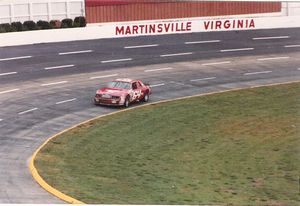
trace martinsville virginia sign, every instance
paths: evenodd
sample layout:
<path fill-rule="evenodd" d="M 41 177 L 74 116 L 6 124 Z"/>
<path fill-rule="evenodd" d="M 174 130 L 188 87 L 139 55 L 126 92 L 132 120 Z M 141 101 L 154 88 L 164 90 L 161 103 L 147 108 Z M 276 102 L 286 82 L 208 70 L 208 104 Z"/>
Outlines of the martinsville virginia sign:
<path fill-rule="evenodd" d="M 236 29 L 255 29 L 255 21 L 252 17 L 251 19 L 234 19 L 214 20 L 190 21 L 186 21 L 159 23 L 137 24 L 127 25 L 115 26 L 115 35 L 118 36 L 138 35 L 157 34 L 180 33 L 199 31 L 197 32 L 206 31 L 231 30 Z"/>

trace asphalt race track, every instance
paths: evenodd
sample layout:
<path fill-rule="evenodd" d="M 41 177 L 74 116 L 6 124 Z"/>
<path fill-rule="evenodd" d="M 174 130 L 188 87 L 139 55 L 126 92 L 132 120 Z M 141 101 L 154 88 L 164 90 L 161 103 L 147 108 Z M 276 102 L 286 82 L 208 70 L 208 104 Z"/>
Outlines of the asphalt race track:
<path fill-rule="evenodd" d="M 63 203 L 62 201 L 44 191 L 32 178 L 28 168 L 28 161 L 34 152 L 47 138 L 64 129 L 88 119 L 120 109 L 116 108 L 94 106 L 91 100 L 97 88 L 112 79 L 124 77 L 140 79 L 150 84 L 153 89 L 153 94 L 150 98 L 150 102 L 203 93 L 239 88 L 248 88 L 253 86 L 296 81 L 300 81 L 300 28 L 290 29 L 266 30 L 231 32 L 197 33 L 190 34 L 127 38 L 44 44 L 14 47 L 6 47 L 0 48 L 0 183 L 0 203 Z"/>

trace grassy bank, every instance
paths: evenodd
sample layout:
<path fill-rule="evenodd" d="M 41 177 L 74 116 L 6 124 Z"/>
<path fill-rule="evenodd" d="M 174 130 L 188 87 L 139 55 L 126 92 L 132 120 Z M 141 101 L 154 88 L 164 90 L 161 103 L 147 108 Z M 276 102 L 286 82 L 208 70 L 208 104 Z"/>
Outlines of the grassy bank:
<path fill-rule="evenodd" d="M 69 195 L 86 203 L 141 204 L 223 204 L 246 205 L 297 205 L 299 201 L 300 143 L 300 83 L 279 86 L 258 88 L 199 97 L 167 103 L 154 105 L 106 117 L 80 127 L 64 134 L 50 142 L 37 156 L 36 165 L 40 173 L 49 184 Z"/>

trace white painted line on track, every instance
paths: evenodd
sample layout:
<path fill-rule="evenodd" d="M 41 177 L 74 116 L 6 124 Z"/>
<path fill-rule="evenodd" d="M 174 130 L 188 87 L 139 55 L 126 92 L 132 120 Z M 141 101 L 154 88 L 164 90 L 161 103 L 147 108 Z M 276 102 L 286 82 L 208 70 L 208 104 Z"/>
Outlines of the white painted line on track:
<path fill-rule="evenodd" d="M 55 69 L 68 68 L 76 66 L 74 65 L 61 65 L 59 66 L 47 67 L 43 69 L 47 70 L 51 70 Z"/>
<path fill-rule="evenodd" d="M 94 51 L 92 50 L 81 50 L 83 51 L 78 51 L 64 52 L 59 53 L 59 55 L 64 55 L 77 54 L 86 53 L 90 53 Z"/>
<path fill-rule="evenodd" d="M 190 55 L 194 53 L 192 52 L 185 52 L 187 53 L 182 53 L 168 54 L 160 55 L 160 57 L 166 57 L 179 56 Z"/>
<path fill-rule="evenodd" d="M 260 72 L 252 72 L 243 74 L 246 76 L 251 75 L 265 74 L 271 73 L 273 71 L 262 71 Z"/>
<path fill-rule="evenodd" d="M 0 59 L 0 61 L 5 61 L 14 60 L 25 59 L 32 58 L 32 56 L 19 56 L 21 57 L 16 57 L 6 58 Z"/>
<path fill-rule="evenodd" d="M 54 103 L 57 105 L 65 103 L 72 102 L 78 99 L 74 98 L 72 99 L 70 99 L 58 102 Z"/>
<path fill-rule="evenodd" d="M 5 76 L 15 74 L 19 73 L 17 72 L 9 72 L 7 73 L 0 73 L 0 76 Z"/>
<path fill-rule="evenodd" d="M 4 120 L 2 119 L 0 119 L 0 122 Z"/>
<path fill-rule="evenodd" d="M 261 37 L 251 38 L 254 40 L 262 40 L 277 39 L 286 39 L 291 37 L 289 36 L 269 36 L 267 37 Z"/>
<path fill-rule="evenodd" d="M 64 84 L 68 82 L 69 81 L 61 81 L 59 82 L 55 82 L 43 84 L 40 86 L 49 86 L 53 85 Z"/>
<path fill-rule="evenodd" d="M 291 58 L 288 56 L 280 56 L 282 57 L 277 57 L 263 58 L 257 59 L 257 61 L 263 61 L 274 60 L 287 59 Z"/>
<path fill-rule="evenodd" d="M 93 79 L 98 79 L 105 78 L 118 76 L 120 74 L 110 74 L 112 75 L 108 75 L 98 76 L 88 78 L 92 80 Z"/>
<path fill-rule="evenodd" d="M 38 108 L 34 108 L 21 112 L 17 113 L 20 115 L 24 114 L 35 111 L 36 110 L 38 110 Z"/>
<path fill-rule="evenodd" d="M 254 50 L 254 48 L 239 48 L 237 49 L 228 49 L 220 50 L 220 52 L 228 52 L 243 51 L 247 51 Z"/>
<path fill-rule="evenodd" d="M 129 58 L 125 59 L 121 59 L 109 60 L 101 61 L 101 63 L 108 63 L 121 62 L 128 61 L 132 61 L 132 58 Z"/>
<path fill-rule="evenodd" d="M 202 64 L 202 66 L 206 66 L 217 65 L 225 64 L 229 64 L 232 62 L 230 61 L 224 61 L 222 62 L 218 62 L 206 63 Z"/>
<path fill-rule="evenodd" d="M 299 71 L 300 71 L 300 68 L 296 69 Z"/>
<path fill-rule="evenodd" d="M 12 90 L 1 91 L 0 94 L 3 94 L 17 91 L 20 89 L 10 89 Z"/>
<path fill-rule="evenodd" d="M 163 83 L 160 84 L 150 85 L 151 88 L 155 87 L 164 86 L 166 85 Z"/>
<path fill-rule="evenodd" d="M 131 46 L 127 46 L 123 48 L 128 49 L 143 48 L 156 47 L 160 45 L 156 44 L 153 44 L 151 45 L 143 45 Z"/>
<path fill-rule="evenodd" d="M 150 72 L 163 71 L 167 70 L 171 70 L 175 69 L 170 67 L 168 68 L 152 69 L 146 70 L 143 72 Z"/>
<path fill-rule="evenodd" d="M 180 82 L 171 81 L 169 82 L 177 85 L 185 86 L 185 84 Z"/>
<path fill-rule="evenodd" d="M 197 79 L 189 80 L 192 82 L 201 81 L 212 80 L 217 78 L 215 77 L 209 77 L 205 78 Z"/>
<path fill-rule="evenodd" d="M 286 45 L 283 47 L 287 48 L 291 48 L 300 47 L 300 45 Z"/>
<path fill-rule="evenodd" d="M 206 41 L 199 41 L 189 42 L 185 42 L 185 44 L 198 44 L 213 43 L 218 43 L 222 41 L 220 40 L 210 40 Z"/>

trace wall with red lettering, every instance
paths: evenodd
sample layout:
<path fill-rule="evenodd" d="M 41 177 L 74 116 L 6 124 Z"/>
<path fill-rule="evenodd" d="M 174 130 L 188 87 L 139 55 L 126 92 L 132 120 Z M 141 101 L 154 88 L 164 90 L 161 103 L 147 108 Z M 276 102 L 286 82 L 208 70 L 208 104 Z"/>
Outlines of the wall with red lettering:
<path fill-rule="evenodd" d="M 194 17 L 217 16 L 235 15 L 264 13 L 281 12 L 281 2 L 198 2 L 174 0 L 122 0 L 86 0 L 86 16 L 88 23 L 116 22 L 125 21 L 148 20 L 162 19 L 183 18 Z"/>

